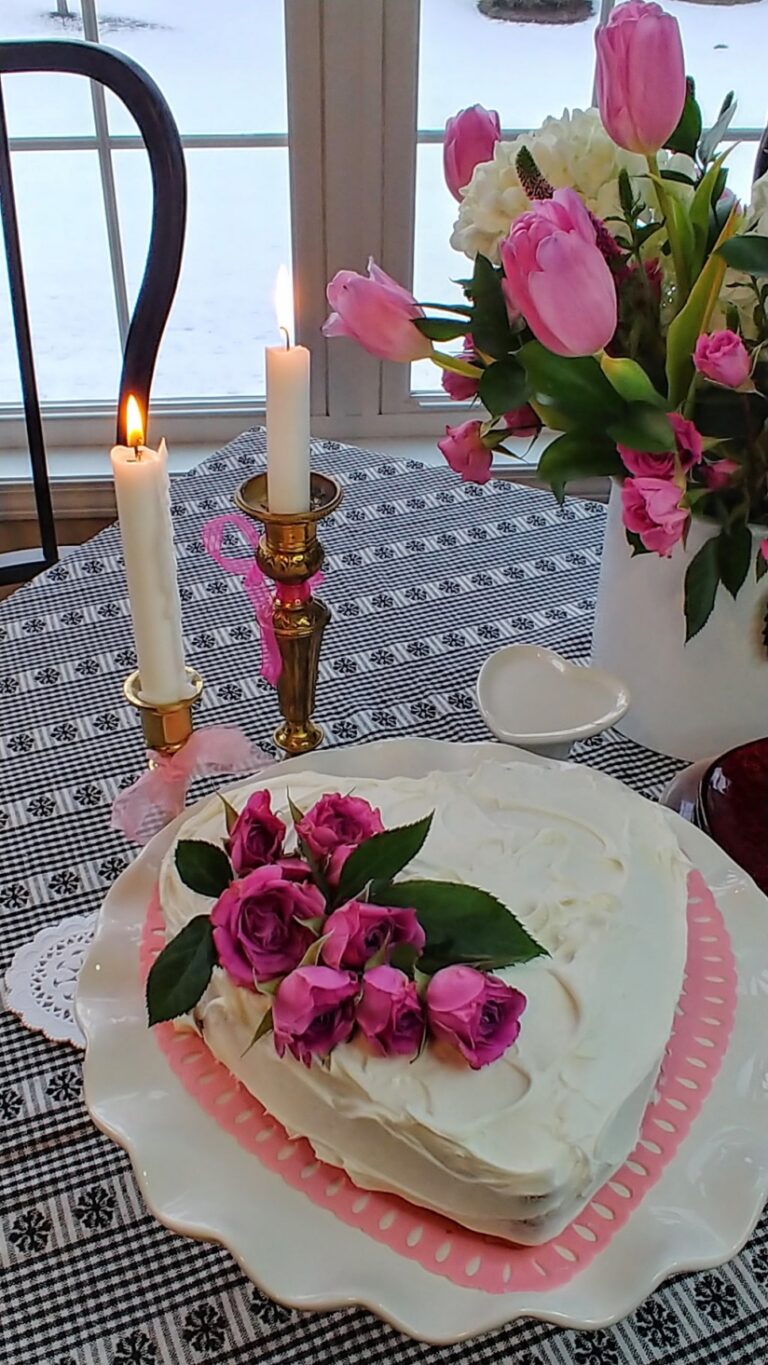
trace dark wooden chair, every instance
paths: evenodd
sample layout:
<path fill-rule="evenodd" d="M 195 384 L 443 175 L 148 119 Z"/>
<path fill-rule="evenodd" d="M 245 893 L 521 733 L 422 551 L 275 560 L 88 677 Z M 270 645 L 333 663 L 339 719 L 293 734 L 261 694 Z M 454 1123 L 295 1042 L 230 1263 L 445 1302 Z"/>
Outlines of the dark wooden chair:
<path fill-rule="evenodd" d="M 0 41 L 0 212 L 6 256 L 28 444 L 40 537 L 40 552 L 0 555 L 0 585 L 28 580 L 59 559 L 31 338 L 2 85 L 3 73 L 56 72 L 78 74 L 101 83 L 119 97 L 133 117 L 145 143 L 151 169 L 153 189 L 153 215 L 146 268 L 125 343 L 117 409 L 117 442 L 124 442 L 126 395 L 134 393 L 146 413 L 159 345 L 174 296 L 180 271 L 186 222 L 186 170 L 178 131 L 169 107 L 155 82 L 133 60 L 100 44 L 74 40 Z"/>

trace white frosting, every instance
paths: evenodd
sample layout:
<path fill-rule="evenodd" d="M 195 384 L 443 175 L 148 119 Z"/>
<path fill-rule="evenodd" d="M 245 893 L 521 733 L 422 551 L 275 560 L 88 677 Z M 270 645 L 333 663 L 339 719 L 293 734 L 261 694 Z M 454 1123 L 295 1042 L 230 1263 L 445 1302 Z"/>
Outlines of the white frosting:
<path fill-rule="evenodd" d="M 306 1068 L 288 1056 L 278 1060 L 270 1035 L 245 1052 L 264 1009 L 264 997 L 237 987 L 218 967 L 196 1012 L 211 1050 L 292 1134 L 307 1136 L 319 1158 L 345 1169 L 360 1187 L 389 1190 L 478 1230 L 517 1241 L 540 1242 L 556 1234 L 630 1152 L 662 1058 L 682 982 L 686 948 L 686 880 L 688 867 L 663 812 L 611 779 L 585 768 L 488 763 L 470 774 L 436 773 L 424 779 L 355 780 L 348 788 L 380 809 L 386 827 L 408 822 L 436 810 L 431 833 L 407 875 L 467 882 L 492 892 L 517 915 L 551 955 L 497 973 L 527 995 L 519 1041 L 492 1065 L 473 1072 L 451 1049 L 431 1044 L 417 1061 L 373 1057 L 359 1040 L 335 1048 L 328 1065 Z M 161 901 L 169 936 L 212 904 L 181 884 L 170 851 L 161 871 Z M 183 828 L 183 837 L 223 840 L 225 832 L 222 803 L 214 796 Z M 305 810 L 323 793 L 348 789 L 334 776 L 291 774 L 290 795 Z M 286 779 L 278 775 L 227 793 L 238 809 L 256 786 L 267 788 L 287 824 Z"/>

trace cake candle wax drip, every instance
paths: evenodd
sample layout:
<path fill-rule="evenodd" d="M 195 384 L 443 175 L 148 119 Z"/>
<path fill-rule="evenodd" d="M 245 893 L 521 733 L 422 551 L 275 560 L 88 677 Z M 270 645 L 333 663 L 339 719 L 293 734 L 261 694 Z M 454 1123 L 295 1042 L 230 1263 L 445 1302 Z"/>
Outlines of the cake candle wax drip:
<path fill-rule="evenodd" d="M 306 347 L 291 344 L 293 302 L 287 269 L 281 265 L 274 294 L 279 329 L 283 338 L 283 345 L 266 348 L 267 406 L 267 457 L 268 503 L 271 513 L 292 514 L 307 512 L 310 506 L 310 353 Z"/>
<path fill-rule="evenodd" d="M 170 492 L 165 441 L 155 450 L 144 445 L 144 422 L 134 396 L 128 398 L 127 446 L 115 446 L 110 452 L 140 682 L 141 699 L 154 705 L 166 705 L 190 696 L 191 688 L 184 661 L 180 600 L 170 512 Z"/>

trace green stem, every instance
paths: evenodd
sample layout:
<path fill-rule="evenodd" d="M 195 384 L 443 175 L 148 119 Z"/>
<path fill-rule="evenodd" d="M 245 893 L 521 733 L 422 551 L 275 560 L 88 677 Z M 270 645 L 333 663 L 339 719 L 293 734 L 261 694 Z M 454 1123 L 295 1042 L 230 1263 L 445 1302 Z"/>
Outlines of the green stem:
<path fill-rule="evenodd" d="M 430 358 L 441 368 L 473 378 L 480 378 L 484 372 L 481 368 L 459 358 L 433 349 Z"/>
<path fill-rule="evenodd" d="M 664 218 L 674 265 L 678 294 L 676 312 L 681 309 L 690 291 L 687 265 L 680 240 L 676 230 L 673 213 L 670 209 L 670 200 L 663 180 L 661 176 L 657 157 L 655 153 L 646 157 L 652 180 L 655 186 L 660 208 Z"/>
<path fill-rule="evenodd" d="M 433 302 L 419 302 L 420 308 L 429 308 L 448 313 L 453 313 L 462 316 L 470 317 L 473 310 L 469 305 L 449 305 Z"/>

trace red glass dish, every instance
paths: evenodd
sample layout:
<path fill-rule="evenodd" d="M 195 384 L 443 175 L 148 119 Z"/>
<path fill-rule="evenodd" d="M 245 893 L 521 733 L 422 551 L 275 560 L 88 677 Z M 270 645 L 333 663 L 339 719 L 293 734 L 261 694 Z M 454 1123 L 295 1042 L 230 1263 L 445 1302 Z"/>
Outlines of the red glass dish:
<path fill-rule="evenodd" d="M 719 846 L 750 874 L 762 891 L 768 895 L 768 737 L 737 747 L 712 762 L 701 782 L 698 821 Z"/>

